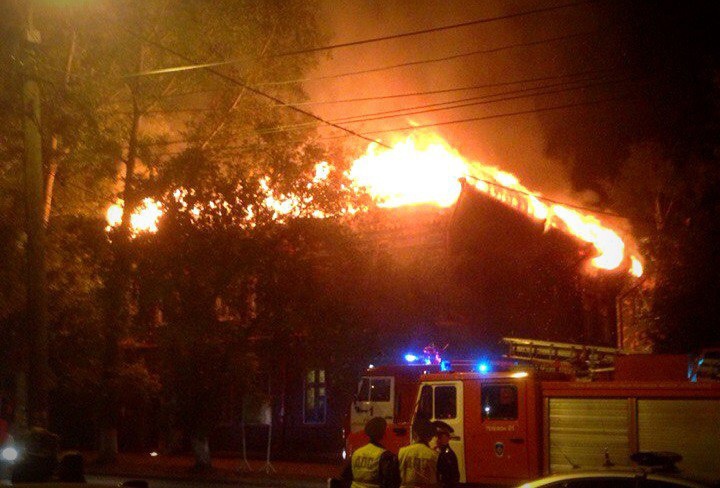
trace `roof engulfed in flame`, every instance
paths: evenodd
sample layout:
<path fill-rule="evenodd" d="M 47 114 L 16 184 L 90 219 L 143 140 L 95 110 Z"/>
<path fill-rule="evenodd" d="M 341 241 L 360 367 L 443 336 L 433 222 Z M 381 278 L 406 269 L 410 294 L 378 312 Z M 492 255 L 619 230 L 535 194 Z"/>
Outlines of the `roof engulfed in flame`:
<path fill-rule="evenodd" d="M 364 155 L 355 160 L 348 174 L 355 186 L 368 192 L 380 207 L 391 208 L 416 205 L 431 205 L 450 208 L 456 201 L 462 189 L 461 182 L 463 178 L 480 192 L 536 220 L 545 222 L 545 227 L 557 229 L 593 246 L 598 253 L 590 262 L 597 269 L 612 270 L 625 266 L 634 277 L 640 277 L 644 271 L 639 254 L 629 251 L 635 247 L 629 235 L 621 236 L 620 231 L 591 212 L 580 210 L 573 206 L 554 203 L 523 186 L 515 175 L 485 164 L 468 161 L 439 137 L 434 136 L 411 136 L 387 149 L 372 143 Z M 297 215 L 303 202 L 293 195 L 276 195 L 269 186 L 267 180 L 262 180 L 263 189 L 267 195 L 263 205 L 272 211 L 274 219 L 281 220 L 287 216 Z M 131 217 L 133 233 L 157 231 L 157 223 L 162 213 L 161 204 L 146 198 Z M 107 209 L 107 220 L 110 227 L 119 225 L 122 215 L 122 202 Z M 326 179 L 332 168 L 325 161 L 317 164 L 313 184 Z M 314 211 L 313 217 L 323 218 L 322 212 Z M 250 208 L 249 217 L 254 214 Z"/>
<path fill-rule="evenodd" d="M 414 139 L 409 138 L 394 145 L 392 150 L 387 150 L 374 143 L 369 146 L 366 153 L 355 161 L 350 171 L 350 178 L 357 185 L 366 189 L 381 207 L 394 208 L 402 206 L 426 204 L 448 207 L 454 204 L 461 191 L 460 178 L 466 174 L 466 167 L 459 155 L 453 154 L 440 144 L 431 144 L 418 147 Z"/>
<path fill-rule="evenodd" d="M 632 275 L 638 277 L 642 275 L 643 269 L 639 255 L 627 251 L 634 246 L 630 236 L 621 237 L 619 232 L 590 211 L 581 211 L 572 206 L 554 203 L 523 186 L 515 175 L 481 163 L 468 161 L 438 136 L 419 138 L 411 136 L 386 150 L 371 144 L 364 156 L 356 160 L 350 174 L 355 182 L 366 189 L 380 206 L 393 207 L 408 205 L 433 205 L 448 207 L 454 204 L 461 190 L 460 179 L 464 178 L 480 192 L 537 220 L 544 221 L 546 228 L 554 228 L 592 245 L 597 251 L 597 255 L 590 262 L 597 269 L 613 270 L 626 265 Z"/>

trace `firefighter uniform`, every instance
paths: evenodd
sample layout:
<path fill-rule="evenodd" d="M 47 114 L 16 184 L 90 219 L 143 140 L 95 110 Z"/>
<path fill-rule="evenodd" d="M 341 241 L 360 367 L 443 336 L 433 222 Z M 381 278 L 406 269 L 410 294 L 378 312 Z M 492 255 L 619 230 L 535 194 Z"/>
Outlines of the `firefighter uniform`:
<path fill-rule="evenodd" d="M 408 446 L 401 448 L 398 455 L 400 468 L 401 488 L 426 487 L 436 486 L 438 481 L 437 473 L 438 453 L 423 442 L 417 442 Z"/>

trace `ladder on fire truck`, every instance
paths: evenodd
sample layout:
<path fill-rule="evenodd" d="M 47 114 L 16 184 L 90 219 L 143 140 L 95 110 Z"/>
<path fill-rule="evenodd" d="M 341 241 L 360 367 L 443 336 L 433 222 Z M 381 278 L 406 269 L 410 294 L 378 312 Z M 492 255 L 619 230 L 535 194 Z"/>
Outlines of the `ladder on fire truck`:
<path fill-rule="evenodd" d="M 502 342 L 508 347 L 508 352 L 503 356 L 508 359 L 526 362 L 534 365 L 539 371 L 570 373 L 579 377 L 590 376 L 614 371 L 615 357 L 621 354 L 621 350 L 613 348 L 580 344 L 558 342 L 519 338 L 503 338 Z"/>

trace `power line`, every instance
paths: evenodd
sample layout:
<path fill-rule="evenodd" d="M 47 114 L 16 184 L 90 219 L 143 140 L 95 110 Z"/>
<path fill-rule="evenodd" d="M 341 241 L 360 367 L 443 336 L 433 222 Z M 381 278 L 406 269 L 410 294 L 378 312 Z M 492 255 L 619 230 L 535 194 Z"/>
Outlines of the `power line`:
<path fill-rule="evenodd" d="M 395 132 L 404 132 L 410 130 L 415 130 L 463 123 L 487 120 L 539 113 L 569 108 L 618 101 L 635 99 L 637 97 L 625 96 L 619 96 L 610 98 L 557 105 L 553 106 L 520 111 L 496 114 L 441 122 L 410 126 L 405 126 L 388 129 L 361 132 L 365 135 L 371 135 Z M 322 137 L 323 140 L 343 138 L 348 137 L 343 135 Z"/>
<path fill-rule="evenodd" d="M 287 104 L 296 106 L 303 105 L 312 105 L 333 104 L 348 103 L 366 101 L 371 101 L 429 95 L 449 93 L 461 91 L 467 91 L 479 89 L 505 86 L 567 78 L 588 74 L 617 71 L 617 68 L 605 68 L 594 70 L 588 70 L 572 73 L 557 75 L 521 79 L 510 81 L 479 84 L 460 87 L 423 91 L 365 97 L 343 99 L 329 100 L 296 102 Z"/>
<path fill-rule="evenodd" d="M 362 135 L 350 129 L 345 128 L 339 125 L 322 118 L 311 112 L 292 106 L 288 105 L 281 99 L 244 83 L 229 75 L 223 73 L 209 67 L 204 67 L 205 70 L 231 83 L 244 88 L 254 94 L 270 100 L 278 104 L 283 105 L 292 110 L 354 136 L 365 140 L 369 142 L 376 142 L 382 146 L 389 147 L 384 144 Z M 149 40 L 129 29 L 126 29 L 130 34 L 139 39 L 189 62 L 193 62 L 192 58 L 184 55 L 155 41 Z"/>
<path fill-rule="evenodd" d="M 447 61 L 482 54 L 489 54 L 522 47 L 527 47 L 586 36 L 596 33 L 598 31 L 591 31 L 571 34 L 557 37 L 502 46 L 494 48 L 472 51 L 470 52 L 423 60 L 406 62 L 392 65 L 337 74 L 300 79 L 260 83 L 255 86 L 281 85 L 301 83 L 305 82 L 326 80 L 377 72 L 400 68 Z"/>
<path fill-rule="evenodd" d="M 310 101 L 286 103 L 291 106 L 318 105 L 373 101 L 441 94 L 515 85 L 520 84 L 563 79 L 592 74 L 599 74 L 595 78 L 582 78 L 575 80 L 569 80 L 564 83 L 577 83 L 593 79 L 601 79 L 618 71 L 618 68 L 603 68 L 549 76 L 527 78 L 510 81 L 470 85 L 434 90 L 410 92 L 369 97 L 362 97 L 332 100 Z M 188 108 L 146 110 L 146 114 L 162 113 L 207 112 L 219 111 L 223 109 L 196 107 Z M 221 91 L 220 89 L 200 90 L 174 93 L 161 98 L 165 98 Z M 487 97 L 543 88 L 551 85 L 542 85 L 512 91 L 485 95 Z M 126 111 L 114 111 L 110 113 L 123 114 L 131 114 Z M 274 105 L 279 108 L 286 105 Z"/>
<path fill-rule="evenodd" d="M 373 43 L 432 33 L 516 18 L 540 13 L 549 12 L 591 3 L 597 0 L 582 0 L 568 3 L 497 16 L 484 18 L 443 26 L 372 38 L 316 47 L 271 54 L 259 57 L 246 57 L 207 63 L 197 63 L 188 58 L 184 60 L 195 64 L 143 71 L 126 76 L 144 76 L 174 73 L 178 72 L 219 67 L 245 62 L 249 60 L 283 57 L 293 55 L 313 53 Z"/>
<path fill-rule="evenodd" d="M 337 122 L 350 123 L 365 122 L 433 112 L 443 110 L 447 110 L 491 103 L 495 103 L 537 96 L 562 93 L 595 87 L 626 82 L 634 79 L 631 78 L 591 83 L 552 90 L 548 88 L 560 87 L 569 84 L 564 83 L 511 92 L 507 92 L 500 94 L 471 97 L 452 101 L 413 106 L 395 110 L 379 112 L 357 116 L 338 119 Z M 515 94 L 520 94 L 492 100 L 486 100 L 490 98 Z"/>
<path fill-rule="evenodd" d="M 333 120 L 333 122 L 348 124 L 375 121 L 428 113 L 439 111 L 508 101 L 526 98 L 567 92 L 637 80 L 637 78 L 627 78 L 605 81 L 581 80 L 512 91 L 494 94 L 470 97 L 444 102 L 433 103 L 353 116 Z M 306 128 L 315 124 L 311 122 L 282 126 L 270 129 L 262 130 L 261 133 L 271 133 Z M 578 85 L 565 88 L 558 88 L 553 91 L 549 88 L 565 86 L 571 84 Z M 586 81 L 590 81 L 591 83 L 579 84 Z M 489 98 L 502 97 L 491 100 Z"/>
<path fill-rule="evenodd" d="M 608 68 L 594 69 L 556 75 L 539 77 L 527 78 L 501 82 L 479 84 L 442 89 L 394 94 L 382 95 L 370 97 L 362 97 L 345 99 L 289 102 L 276 106 L 283 107 L 287 105 L 292 106 L 314 105 L 348 103 L 364 101 L 369 101 L 436 94 L 446 93 L 512 85 L 517 84 L 528 83 L 573 77 L 588 74 L 605 72 L 618 71 L 619 68 L 613 67 Z M 225 92 L 227 89 L 220 88 L 210 89 L 194 90 L 167 94 L 157 97 L 165 99 L 180 97 L 198 94 L 203 94 L 219 92 Z M 118 102 L 129 102 L 132 100 L 126 99 Z"/>
<path fill-rule="evenodd" d="M 405 108 L 346 117 L 346 118 L 332 120 L 336 122 L 389 113 L 402 112 L 410 109 L 428 107 L 459 103 L 465 101 L 484 99 L 520 93 L 525 93 L 558 86 L 563 86 L 604 79 L 611 74 L 608 70 L 603 70 L 607 74 L 594 77 L 566 81 L 554 84 L 543 85 L 465 98 Z M 438 94 L 449 93 L 493 86 L 505 86 L 533 80 L 520 81 L 479 85 L 422 92 L 416 92 L 408 94 L 391 95 L 356 99 L 351 101 L 370 101 L 413 96 L 418 96 L 426 94 Z M 224 109 L 201 107 L 189 107 L 187 108 L 175 108 L 147 110 L 144 114 L 196 112 L 209 112 L 224 111 Z M 564 77 L 550 77 L 536 78 L 535 80 L 544 80 L 566 78 Z M 113 111 L 109 113 L 126 115 L 132 113 L 127 111 Z M 308 125 L 304 123 L 291 125 L 291 127 Z M 599 70 L 585 72 L 588 73 L 599 73 Z"/>
<path fill-rule="evenodd" d="M 367 136 L 379 134 L 421 129 L 471 122 L 489 120 L 522 115 L 540 113 L 568 108 L 627 100 L 632 100 L 638 97 L 627 95 L 595 100 L 591 100 L 526 110 L 520 111 L 501 113 L 484 116 L 419 125 L 405 126 L 388 129 L 361 132 L 360 134 Z M 171 141 L 146 144 L 148 145 L 170 145 L 196 142 L 191 140 L 178 140 Z M 332 140 L 345 138 L 349 137 L 349 134 L 342 135 L 326 136 L 317 138 L 317 140 Z M 391 147 L 381 142 L 376 143 L 386 148 Z M 178 154 L 183 151 L 179 151 L 165 154 Z M 232 148 L 232 145 L 224 148 L 225 149 Z M 299 140 L 297 142 L 303 142 Z"/>

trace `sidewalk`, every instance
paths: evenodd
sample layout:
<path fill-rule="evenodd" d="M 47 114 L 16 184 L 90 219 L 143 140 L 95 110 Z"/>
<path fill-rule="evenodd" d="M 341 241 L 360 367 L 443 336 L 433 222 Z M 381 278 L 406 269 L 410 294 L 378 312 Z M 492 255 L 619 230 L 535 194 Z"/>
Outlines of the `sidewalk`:
<path fill-rule="evenodd" d="M 274 470 L 267 474 L 265 461 L 255 460 L 248 460 L 249 468 L 240 458 L 216 458 L 212 460 L 212 470 L 198 472 L 193 470 L 194 460 L 191 456 L 159 456 L 153 457 L 148 454 L 132 453 L 120 453 L 115 464 L 101 465 L 95 463 L 96 453 L 84 453 L 86 474 L 90 475 L 132 478 L 161 478 L 179 480 L 237 483 L 241 481 L 246 481 L 256 484 L 277 486 L 279 480 L 316 482 L 324 484 L 328 478 L 338 476 L 342 468 L 339 464 L 321 463 L 308 463 L 281 461 L 272 461 L 271 465 Z"/>

